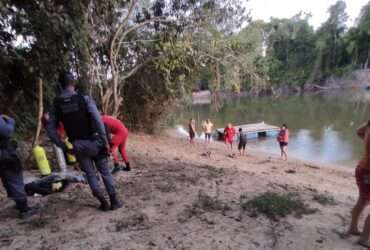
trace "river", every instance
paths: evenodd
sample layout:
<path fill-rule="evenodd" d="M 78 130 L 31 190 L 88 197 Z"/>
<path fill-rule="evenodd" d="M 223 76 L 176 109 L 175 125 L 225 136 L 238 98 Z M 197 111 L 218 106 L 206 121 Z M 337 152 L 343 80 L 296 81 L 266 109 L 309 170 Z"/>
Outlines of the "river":
<path fill-rule="evenodd" d="M 189 118 L 194 117 L 197 121 L 198 132 L 201 132 L 200 125 L 203 120 L 210 118 L 217 128 L 223 127 L 229 122 L 237 125 L 265 121 L 263 122 L 275 125 L 287 124 L 290 130 L 289 154 L 293 157 L 323 165 L 335 165 L 354 168 L 363 151 L 362 144 L 355 132 L 358 126 L 370 119 L 370 92 L 355 90 L 350 91 L 337 91 L 305 94 L 301 96 L 291 96 L 286 98 L 274 99 L 270 97 L 254 98 L 233 98 L 217 104 L 195 105 L 181 107 L 172 114 L 169 120 L 170 126 L 181 125 L 186 129 Z M 275 137 L 248 141 L 260 150 L 271 153 L 279 153 Z"/>

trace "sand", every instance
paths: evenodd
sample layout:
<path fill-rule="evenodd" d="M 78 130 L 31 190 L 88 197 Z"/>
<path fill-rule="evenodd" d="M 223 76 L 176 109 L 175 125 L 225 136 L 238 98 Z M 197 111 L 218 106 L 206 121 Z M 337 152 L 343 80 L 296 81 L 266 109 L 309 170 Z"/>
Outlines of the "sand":
<path fill-rule="evenodd" d="M 340 239 L 337 232 L 344 231 L 349 222 L 350 211 L 356 199 L 357 191 L 352 169 L 335 169 L 313 165 L 298 160 L 282 161 L 276 156 L 249 149 L 247 157 L 228 158 L 225 146 L 220 143 L 213 143 L 208 147 L 212 153 L 210 158 L 204 156 L 205 150 L 204 142 L 198 141 L 192 146 L 184 139 L 171 137 L 172 133 L 167 133 L 162 135 L 152 136 L 141 134 L 132 134 L 129 139 L 128 151 L 133 167 L 132 172 L 121 172 L 115 176 L 119 196 L 126 203 L 124 208 L 109 212 L 101 212 L 96 209 L 98 205 L 85 184 L 71 185 L 66 191 L 45 197 L 31 197 L 30 202 L 41 206 L 41 215 L 26 221 L 18 220 L 13 202 L 6 198 L 4 190 L 0 188 L 0 249 L 203 249 L 300 249 L 364 249 L 354 243 L 358 238 Z M 240 196 L 250 199 L 267 191 L 279 193 L 296 192 L 310 208 L 318 209 L 316 213 L 297 218 L 293 215 L 273 221 L 264 216 L 252 217 L 240 208 Z M 336 205 L 322 205 L 312 199 L 317 193 L 334 197 Z"/>

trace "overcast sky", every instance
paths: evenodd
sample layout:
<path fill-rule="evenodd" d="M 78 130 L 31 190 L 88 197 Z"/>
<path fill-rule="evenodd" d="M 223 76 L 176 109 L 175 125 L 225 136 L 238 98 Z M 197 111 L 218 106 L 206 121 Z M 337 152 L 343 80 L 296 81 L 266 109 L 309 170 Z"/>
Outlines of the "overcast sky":
<path fill-rule="evenodd" d="M 272 17 L 285 18 L 289 18 L 302 11 L 311 13 L 312 17 L 310 21 L 312 25 L 316 28 L 323 22 L 328 18 L 327 10 L 331 5 L 335 4 L 337 0 L 250 0 L 246 5 L 251 9 L 252 19 L 262 19 L 268 21 Z M 352 25 L 354 21 L 358 16 L 360 12 L 361 7 L 365 5 L 369 0 L 345 0 L 347 7 L 347 12 L 350 16 L 348 25 Z"/>

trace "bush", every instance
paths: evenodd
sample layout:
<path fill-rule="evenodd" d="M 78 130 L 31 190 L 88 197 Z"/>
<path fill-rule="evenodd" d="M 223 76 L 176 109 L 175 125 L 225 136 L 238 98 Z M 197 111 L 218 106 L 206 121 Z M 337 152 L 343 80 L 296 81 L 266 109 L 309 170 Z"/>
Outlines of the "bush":
<path fill-rule="evenodd" d="M 241 196 L 240 201 L 240 205 L 243 210 L 249 212 L 250 216 L 256 217 L 260 214 L 262 214 L 273 220 L 277 220 L 282 217 L 292 214 L 299 218 L 306 214 L 311 214 L 317 211 L 306 206 L 297 194 L 290 193 L 286 194 L 280 194 L 269 192 L 267 192 L 257 196 L 251 200 L 247 200 L 246 196 Z"/>
<path fill-rule="evenodd" d="M 313 201 L 315 201 L 320 204 L 324 206 L 328 205 L 332 205 L 332 206 L 337 204 L 337 203 L 333 197 L 326 194 L 315 194 L 313 197 Z"/>

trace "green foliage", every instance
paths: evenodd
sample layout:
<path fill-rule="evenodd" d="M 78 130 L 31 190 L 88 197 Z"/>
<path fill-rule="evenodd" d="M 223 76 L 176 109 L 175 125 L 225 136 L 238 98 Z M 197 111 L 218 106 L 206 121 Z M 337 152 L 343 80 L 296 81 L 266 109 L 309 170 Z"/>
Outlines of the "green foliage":
<path fill-rule="evenodd" d="M 240 205 L 243 210 L 249 212 L 251 216 L 257 216 L 260 214 L 262 214 L 273 220 L 277 220 L 282 217 L 286 217 L 288 215 L 293 214 L 297 217 L 301 217 L 302 215 L 309 214 L 316 212 L 316 210 L 310 209 L 300 198 L 297 194 L 287 193 L 289 194 L 280 194 L 267 192 L 257 196 L 251 200 L 248 200 L 244 195 L 240 199 Z"/>
<path fill-rule="evenodd" d="M 6 106 L 0 108 L 17 118 L 19 130 L 28 130 L 34 127 L 36 110 L 36 84 L 38 77 L 44 80 L 45 106 L 48 107 L 58 87 L 56 82 L 59 71 L 69 69 L 79 78 L 79 88 L 93 94 L 97 101 L 103 103 L 105 94 L 109 92 L 114 84 L 119 96 L 115 99 L 106 94 L 107 99 L 119 100 L 121 115 L 132 127 L 141 128 L 148 126 L 151 131 L 161 115 L 173 101 L 199 88 L 217 91 L 229 90 L 237 92 L 247 90 L 256 91 L 265 89 L 281 84 L 301 84 L 320 81 L 333 74 L 340 75 L 357 68 L 369 68 L 370 52 L 370 3 L 363 7 L 355 27 L 348 30 L 345 25 L 347 18 L 345 2 L 339 1 L 329 8 L 329 19 L 316 31 L 309 24 L 309 15 L 299 14 L 289 19 L 273 19 L 267 23 L 260 21 L 250 21 L 242 0 L 162 1 L 137 1 L 131 16 L 126 16 L 130 9 L 130 1 L 111 0 L 105 1 L 67 1 L 3 0 L 0 5 L 0 97 Z M 112 42 L 120 29 L 124 34 L 116 44 Z M 113 44 L 122 46 L 112 54 Z"/>

